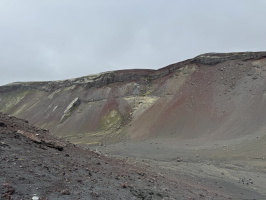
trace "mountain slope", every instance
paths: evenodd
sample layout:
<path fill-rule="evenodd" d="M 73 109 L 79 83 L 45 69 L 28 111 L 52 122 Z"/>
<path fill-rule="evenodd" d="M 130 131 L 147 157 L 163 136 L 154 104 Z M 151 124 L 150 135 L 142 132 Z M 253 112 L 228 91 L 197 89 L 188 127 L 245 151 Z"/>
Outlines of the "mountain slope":
<path fill-rule="evenodd" d="M 109 72 L 62 81 L 15 83 L 0 87 L 0 111 L 23 118 L 40 127 L 50 129 L 59 136 L 66 138 L 75 143 L 89 144 L 100 143 L 110 143 L 119 141 L 129 138 L 133 139 L 154 138 L 170 138 L 179 140 L 193 138 L 197 138 L 203 141 L 242 138 L 253 133 L 254 137 L 263 133 L 266 128 L 266 114 L 265 110 L 266 86 L 265 82 L 266 72 L 266 52 L 246 52 L 242 53 L 234 53 L 220 54 L 216 53 L 204 54 L 197 57 L 156 70 L 124 70 Z"/>

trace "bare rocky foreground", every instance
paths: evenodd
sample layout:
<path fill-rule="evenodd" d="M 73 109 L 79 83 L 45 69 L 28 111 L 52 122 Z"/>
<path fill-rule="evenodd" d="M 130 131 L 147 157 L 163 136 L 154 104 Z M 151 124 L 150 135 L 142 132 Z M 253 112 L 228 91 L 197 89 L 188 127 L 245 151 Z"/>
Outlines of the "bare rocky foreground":
<path fill-rule="evenodd" d="M 152 199 L 242 199 L 241 196 L 245 199 L 263 199 L 265 196 L 247 188 L 243 188 L 235 186 L 231 183 L 217 179 L 221 187 L 219 188 L 210 184 L 208 177 L 201 177 L 202 184 L 198 182 L 199 175 L 192 176 L 188 173 L 188 176 L 180 171 L 175 173 L 159 167 L 161 162 L 132 159 L 124 160 L 117 159 L 103 155 L 98 151 L 95 152 L 81 148 L 52 136 L 47 130 L 40 129 L 29 125 L 27 121 L 0 114 L 0 171 L 1 199 L 31 199 L 34 193 L 43 199 Z M 190 166 L 186 166 L 188 172 L 190 170 Z"/>
<path fill-rule="evenodd" d="M 51 135 L 48 131 L 31 126 L 26 121 L 0 114 L 0 171 L 1 199 L 30 199 L 35 193 L 42 199 L 143 199 L 228 199 L 227 193 L 222 194 L 217 190 L 199 185 L 189 181 L 184 181 L 177 176 L 165 173 L 159 170 L 155 170 L 151 167 L 135 162 L 134 163 L 105 156 L 76 146 L 58 139 Z"/>

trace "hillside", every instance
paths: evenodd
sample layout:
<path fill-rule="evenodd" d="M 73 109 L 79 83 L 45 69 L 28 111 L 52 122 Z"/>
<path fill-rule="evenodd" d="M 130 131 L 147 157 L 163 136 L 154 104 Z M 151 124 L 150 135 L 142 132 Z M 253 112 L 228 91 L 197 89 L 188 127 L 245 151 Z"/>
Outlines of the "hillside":
<path fill-rule="evenodd" d="M 86 144 L 111 143 L 128 139 L 140 139 L 160 137 L 178 139 L 200 138 L 204 140 L 216 140 L 240 138 L 254 133 L 261 134 L 265 129 L 266 120 L 265 103 L 266 86 L 265 82 L 266 70 L 266 52 L 247 52 L 243 53 L 234 53 L 220 54 L 214 53 L 206 54 L 156 70 L 124 70 L 109 72 L 62 81 L 14 83 L 0 87 L 0 111 L 9 114 L 28 120 L 33 124 L 50 130 L 59 136 L 67 139 L 72 142 Z"/>

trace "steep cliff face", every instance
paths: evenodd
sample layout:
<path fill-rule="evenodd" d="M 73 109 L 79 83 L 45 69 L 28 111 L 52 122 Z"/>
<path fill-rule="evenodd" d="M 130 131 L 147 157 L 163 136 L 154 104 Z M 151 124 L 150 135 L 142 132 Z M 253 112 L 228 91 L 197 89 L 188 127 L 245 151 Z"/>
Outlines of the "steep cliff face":
<path fill-rule="evenodd" d="M 184 139 L 193 137 L 213 139 L 234 138 L 242 137 L 253 132 L 260 133 L 265 129 L 266 115 L 266 85 L 265 81 L 266 73 L 266 52 L 246 52 L 240 53 L 217 54 L 217 53 L 204 54 L 191 59 L 156 70 L 123 70 L 103 73 L 69 80 L 44 82 L 14 83 L 0 87 L 0 111 L 26 119 L 31 123 L 41 127 L 50 129 L 53 133 L 77 143 L 89 144 L 107 142 L 116 142 L 127 138 L 136 139 L 153 137 Z"/>

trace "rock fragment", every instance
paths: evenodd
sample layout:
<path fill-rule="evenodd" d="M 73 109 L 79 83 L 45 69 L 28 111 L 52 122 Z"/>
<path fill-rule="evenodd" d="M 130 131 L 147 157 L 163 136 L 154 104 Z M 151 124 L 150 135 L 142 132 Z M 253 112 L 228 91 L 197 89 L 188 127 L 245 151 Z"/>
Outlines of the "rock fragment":
<path fill-rule="evenodd" d="M 70 195 L 70 191 L 66 189 L 67 190 L 62 190 L 61 193 L 63 195 Z"/>

